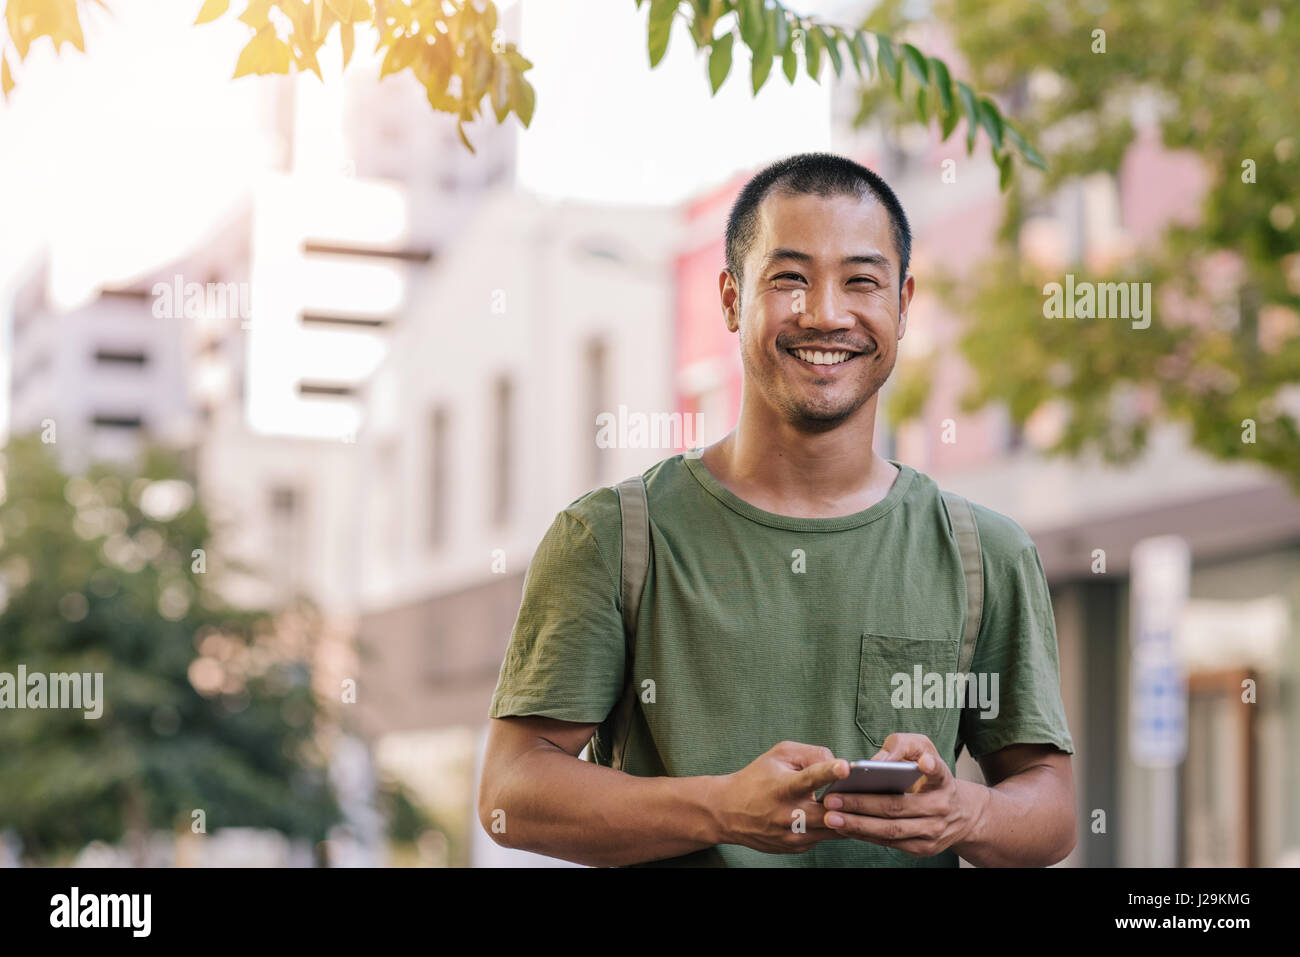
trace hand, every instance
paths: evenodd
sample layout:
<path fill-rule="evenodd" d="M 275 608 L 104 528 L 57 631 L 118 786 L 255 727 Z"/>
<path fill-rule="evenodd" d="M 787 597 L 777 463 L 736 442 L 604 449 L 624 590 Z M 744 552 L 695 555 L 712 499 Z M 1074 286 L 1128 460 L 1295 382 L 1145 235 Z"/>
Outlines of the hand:
<path fill-rule="evenodd" d="M 714 796 L 722 837 L 717 843 L 737 844 L 770 853 L 802 853 L 821 841 L 841 836 L 825 826 L 825 809 L 813 796 L 816 789 L 849 775 L 848 761 L 836 758 L 828 748 L 787 741 L 777 745 L 740 770 L 720 778 Z"/>
<path fill-rule="evenodd" d="M 841 836 L 853 838 L 900 850 L 917 857 L 933 856 L 968 838 L 978 823 L 988 800 L 988 788 L 955 778 L 927 735 L 895 732 L 871 760 L 916 761 L 923 775 L 906 795 L 837 793 L 826 795 L 824 802 L 828 812 L 824 818 L 825 824 Z"/>

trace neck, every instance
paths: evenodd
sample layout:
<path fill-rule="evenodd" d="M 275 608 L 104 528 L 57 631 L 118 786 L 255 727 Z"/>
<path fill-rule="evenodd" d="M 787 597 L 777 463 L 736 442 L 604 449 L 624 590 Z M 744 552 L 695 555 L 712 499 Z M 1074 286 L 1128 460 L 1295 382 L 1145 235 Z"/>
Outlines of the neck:
<path fill-rule="evenodd" d="M 793 517 L 836 517 L 862 511 L 886 497 L 899 470 L 872 450 L 878 394 L 836 427 L 822 432 L 804 430 L 782 418 L 774 409 L 750 398 L 746 389 L 737 426 L 729 435 L 703 452 L 701 460 L 718 481 L 741 498 L 765 510 Z"/>

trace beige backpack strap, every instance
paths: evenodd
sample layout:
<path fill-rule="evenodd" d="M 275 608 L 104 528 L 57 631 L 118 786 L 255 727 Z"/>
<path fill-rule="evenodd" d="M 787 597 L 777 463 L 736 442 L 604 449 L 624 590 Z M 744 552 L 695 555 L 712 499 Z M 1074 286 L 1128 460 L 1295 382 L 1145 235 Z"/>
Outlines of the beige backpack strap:
<path fill-rule="evenodd" d="M 633 677 L 638 612 L 650 561 L 650 545 L 647 495 L 643 478 L 639 475 L 621 481 L 616 487 L 619 495 L 622 533 L 621 588 L 626 653 L 624 690 L 615 708 L 615 739 L 612 745 L 612 768 L 621 769 L 625 760 L 636 698 Z"/>
<path fill-rule="evenodd" d="M 982 564 L 981 546 L 973 510 L 968 499 L 944 490 L 942 494 L 956 536 L 965 580 L 967 603 L 965 627 L 959 654 L 958 673 L 965 674 L 969 672 L 973 662 L 977 640 L 981 624 L 984 600 L 984 578 Z"/>

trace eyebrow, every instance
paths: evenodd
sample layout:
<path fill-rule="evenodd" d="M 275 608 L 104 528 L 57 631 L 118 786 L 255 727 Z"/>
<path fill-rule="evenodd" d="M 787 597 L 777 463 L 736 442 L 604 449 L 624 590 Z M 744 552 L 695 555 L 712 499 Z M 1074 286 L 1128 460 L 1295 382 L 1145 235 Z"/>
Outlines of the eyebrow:
<path fill-rule="evenodd" d="M 810 265 L 814 261 L 811 255 L 791 248 L 779 247 L 772 250 L 765 256 L 760 265 L 760 271 L 764 271 L 777 262 L 785 260 L 791 260 Z M 846 256 L 841 261 L 842 265 L 858 264 L 876 266 L 882 266 L 888 269 L 891 261 L 884 255 L 877 251 L 869 253 Z"/>

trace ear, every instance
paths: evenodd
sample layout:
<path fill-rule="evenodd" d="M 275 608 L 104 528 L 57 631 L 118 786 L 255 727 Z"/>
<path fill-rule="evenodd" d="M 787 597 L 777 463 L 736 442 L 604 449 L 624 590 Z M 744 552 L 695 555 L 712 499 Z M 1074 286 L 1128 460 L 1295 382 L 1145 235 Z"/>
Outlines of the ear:
<path fill-rule="evenodd" d="M 719 275 L 719 286 L 721 303 L 725 322 L 729 331 L 733 333 L 737 332 L 739 328 L 739 320 L 740 300 L 739 287 L 734 276 L 725 268 Z"/>
<path fill-rule="evenodd" d="M 905 334 L 908 312 L 915 288 L 914 276 L 909 273 L 900 288 L 898 332 L 898 339 L 901 340 Z"/>

